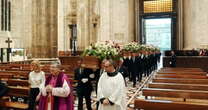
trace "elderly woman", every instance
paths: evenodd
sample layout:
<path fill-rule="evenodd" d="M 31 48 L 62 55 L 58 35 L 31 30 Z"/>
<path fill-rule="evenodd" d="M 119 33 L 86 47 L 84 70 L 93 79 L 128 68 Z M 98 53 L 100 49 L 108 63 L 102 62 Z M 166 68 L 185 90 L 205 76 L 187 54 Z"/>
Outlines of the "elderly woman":
<path fill-rule="evenodd" d="M 60 71 L 59 66 L 60 65 L 55 64 L 53 65 L 51 65 L 50 70 L 51 74 L 47 77 L 45 83 L 42 84 L 40 88 L 41 96 L 39 102 L 39 110 L 74 110 L 73 103 L 73 95 L 72 93 L 73 89 L 71 86 L 68 78 L 67 75 Z"/>
<path fill-rule="evenodd" d="M 42 70 L 41 72 L 40 63 L 40 62 L 36 60 L 34 60 L 31 64 L 32 70 L 29 74 L 30 91 L 29 100 L 29 106 L 28 110 L 34 110 L 35 106 L 35 102 L 37 95 L 38 97 L 39 92 L 39 88 L 41 83 L 45 82 L 45 74 Z"/>

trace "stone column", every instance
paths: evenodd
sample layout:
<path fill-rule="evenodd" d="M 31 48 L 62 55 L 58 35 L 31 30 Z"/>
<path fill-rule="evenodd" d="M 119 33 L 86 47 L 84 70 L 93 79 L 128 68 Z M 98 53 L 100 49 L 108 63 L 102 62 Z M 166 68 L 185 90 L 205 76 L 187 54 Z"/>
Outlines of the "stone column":
<path fill-rule="evenodd" d="M 77 35 L 78 50 L 84 50 L 84 48 L 90 45 L 90 15 L 89 17 L 90 9 L 89 11 L 90 0 L 78 0 L 77 9 L 77 33 L 78 37 Z"/>
<path fill-rule="evenodd" d="M 204 46 L 202 45 L 207 45 L 208 43 L 208 36 L 207 38 L 208 32 L 207 30 L 208 26 L 208 18 L 207 9 L 208 11 L 207 3 L 208 5 L 208 0 L 183 0 L 184 2 L 184 49 L 201 48 Z"/>
<path fill-rule="evenodd" d="M 125 43 L 134 40 L 135 35 L 134 8 L 134 1 L 130 0 L 101 0 L 97 3 L 99 3 L 99 12 L 97 12 L 100 19 L 99 24 L 98 33 L 99 33 L 98 37 L 98 41 L 103 41 L 110 40 L 121 43 Z"/>
<path fill-rule="evenodd" d="M 182 50 L 184 46 L 184 23 L 183 25 L 184 21 L 184 11 L 183 13 L 184 9 L 184 0 L 179 0 L 178 3 L 178 13 L 177 11 L 178 15 L 177 30 L 177 40 L 178 38 L 177 45 L 177 49 Z"/>
<path fill-rule="evenodd" d="M 140 27 L 139 14 L 139 0 L 134 0 L 135 5 L 134 10 L 135 8 L 134 15 L 135 21 L 134 19 L 135 23 L 134 21 L 135 25 L 135 40 L 139 42 L 140 42 Z"/>
<path fill-rule="evenodd" d="M 58 0 L 33 0 L 32 13 L 33 11 L 32 18 L 32 24 L 33 22 L 32 31 L 33 29 L 32 36 L 32 57 L 39 58 L 47 58 L 56 57 L 57 55 L 57 13 L 58 9 L 57 4 L 58 6 Z"/>

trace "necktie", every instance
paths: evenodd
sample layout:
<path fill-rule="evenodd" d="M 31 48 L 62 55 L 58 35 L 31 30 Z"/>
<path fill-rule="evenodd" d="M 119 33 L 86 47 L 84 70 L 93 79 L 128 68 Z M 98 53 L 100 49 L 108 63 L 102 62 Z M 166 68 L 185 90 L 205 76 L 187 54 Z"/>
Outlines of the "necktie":
<path fill-rule="evenodd" d="M 102 69 L 100 72 L 100 76 L 103 72 L 103 71 Z"/>

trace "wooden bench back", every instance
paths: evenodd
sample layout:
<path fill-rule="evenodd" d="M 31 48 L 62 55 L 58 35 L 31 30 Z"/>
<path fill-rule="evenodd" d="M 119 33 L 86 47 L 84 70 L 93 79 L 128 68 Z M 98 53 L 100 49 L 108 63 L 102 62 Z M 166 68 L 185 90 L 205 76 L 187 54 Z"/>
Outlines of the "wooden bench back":
<path fill-rule="evenodd" d="M 186 75 L 182 74 L 159 74 L 155 75 L 155 78 L 178 78 L 191 79 L 208 79 L 208 77 L 205 75 L 190 75 L 184 74 Z"/>
<path fill-rule="evenodd" d="M 12 96 L 19 97 L 28 97 L 29 95 L 29 88 L 27 87 L 20 87 L 8 86 L 9 88 L 9 90 L 7 94 L 5 95 L 7 96 L 14 97 Z M 28 108 L 28 104 L 19 102 L 15 102 L 14 100 L 14 102 L 7 100 L 0 100 L 0 107 L 12 108 L 19 109 L 17 110 L 22 109 L 27 110 Z"/>
<path fill-rule="evenodd" d="M 201 91 L 185 90 L 180 90 L 170 89 L 166 89 L 150 88 L 143 88 L 143 95 L 146 96 L 164 97 L 182 98 L 185 99 L 208 99 L 208 91 Z"/>
<path fill-rule="evenodd" d="M 156 78 L 152 80 L 152 82 L 159 83 L 171 83 L 186 84 L 201 84 L 208 85 L 208 79 L 187 79 L 179 78 L 181 79 L 169 78 Z"/>
<path fill-rule="evenodd" d="M 183 84 L 169 83 L 149 83 L 148 86 L 150 88 L 154 88 L 167 89 L 171 89 L 186 90 L 195 90 L 204 91 L 208 91 L 208 85 L 204 85 L 194 84 Z"/>
<path fill-rule="evenodd" d="M 169 67 L 165 67 L 160 69 L 161 70 L 167 70 L 176 71 L 181 70 L 179 71 L 187 70 L 190 71 L 188 70 L 197 71 L 204 71 L 200 68 L 184 68 L 180 67 L 174 68 Z"/>
<path fill-rule="evenodd" d="M 157 74 L 167 74 L 180 75 L 203 75 L 201 76 L 208 74 L 205 72 L 169 72 L 163 71 L 165 72 L 157 72 Z"/>
<path fill-rule="evenodd" d="M 9 79 L 13 78 L 13 74 L 0 74 L 0 80 L 5 79 Z"/>
<path fill-rule="evenodd" d="M 208 104 L 198 104 L 183 102 L 175 102 L 169 101 L 153 100 L 148 100 L 136 99 L 134 102 L 135 109 L 138 110 L 136 109 L 152 110 L 207 110 L 208 106 Z"/>
<path fill-rule="evenodd" d="M 12 86 L 8 86 L 9 88 L 9 90 L 7 94 L 9 96 L 23 97 L 28 97 L 29 95 L 29 87 L 18 87 Z"/>
<path fill-rule="evenodd" d="M 11 86 L 20 86 L 29 87 L 29 83 L 28 80 L 12 79 L 9 79 L 7 82 L 8 85 Z"/>

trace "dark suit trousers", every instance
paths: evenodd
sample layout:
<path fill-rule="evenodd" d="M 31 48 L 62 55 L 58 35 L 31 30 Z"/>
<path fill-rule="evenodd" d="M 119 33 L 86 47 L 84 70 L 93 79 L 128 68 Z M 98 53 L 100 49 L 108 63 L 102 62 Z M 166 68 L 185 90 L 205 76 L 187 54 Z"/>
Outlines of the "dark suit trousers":
<path fill-rule="evenodd" d="M 78 110 L 83 110 L 83 98 L 85 98 L 87 107 L 88 110 L 92 110 L 91 105 L 91 92 L 87 92 L 83 91 L 82 94 L 81 93 L 78 97 Z"/>

